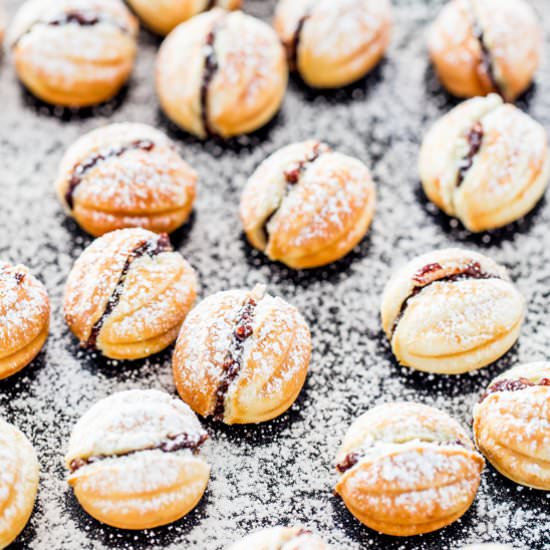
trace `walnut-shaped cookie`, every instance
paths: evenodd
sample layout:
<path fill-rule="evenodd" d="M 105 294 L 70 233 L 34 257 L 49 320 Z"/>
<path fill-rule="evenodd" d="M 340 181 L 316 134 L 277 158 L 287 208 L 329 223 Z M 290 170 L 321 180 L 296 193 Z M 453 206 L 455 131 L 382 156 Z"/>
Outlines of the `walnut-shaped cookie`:
<path fill-rule="evenodd" d="M 547 135 L 543 126 L 510 104 L 505 104 L 498 95 L 492 94 L 486 97 L 470 99 L 456 107 L 434 124 L 424 139 L 420 155 L 419 170 L 423 187 L 428 198 L 448 215 L 457 217 L 468 230 L 476 232 L 497 228 L 512 222 L 527 214 L 535 205 L 546 190 L 550 174 L 550 155 Z"/>
<path fill-rule="evenodd" d="M 498 471 L 516 483 L 537 489 L 550 491 L 550 362 L 522 364 L 503 373 L 492 381 L 474 408 L 474 433 L 476 444 L 487 459 Z"/>
<path fill-rule="evenodd" d="M 146 26 L 158 34 L 165 35 L 172 31 L 177 25 L 205 11 L 218 7 L 228 10 L 235 10 L 240 8 L 243 2 L 242 0 L 128 0 L 128 3 L 134 11 L 141 19 Z"/>
<path fill-rule="evenodd" d="M 11 24 L 7 39 L 13 53 L 17 74 L 25 86 L 36 96 L 49 103 L 62 106 L 79 107 L 97 104 L 112 98 L 127 81 L 131 73 L 137 49 L 136 39 L 138 28 L 137 20 L 120 0 L 27 0 L 21 7 Z"/>
<path fill-rule="evenodd" d="M 6 262 L 0 261 L 0 379 L 5 378 L 19 371 L 29 364 L 41 350 L 48 336 L 50 319 L 50 304 L 46 288 L 23 266 L 14 266 Z"/>
<path fill-rule="evenodd" d="M 396 272 L 386 286 L 382 298 L 381 313 L 383 328 L 391 344 L 392 350 L 400 364 L 422 371 L 445 374 L 458 374 L 481 368 L 495 361 L 507 352 L 518 338 L 525 313 L 524 299 L 510 280 L 504 268 L 482 254 L 462 249 L 443 249 L 418 256 Z"/>
<path fill-rule="evenodd" d="M 262 251 L 272 260 L 281 262 L 294 269 L 302 269 L 322 266 L 342 258 L 358 244 L 368 231 L 374 214 L 376 190 L 367 167 L 360 160 L 332 151 L 326 144 L 313 140 L 292 144 L 282 148 L 263 161 L 248 181 L 242 195 L 240 206 L 240 217 L 249 242 L 256 248 Z"/>
<path fill-rule="evenodd" d="M 484 462 L 482 456 L 476 451 L 465 430 L 442 410 L 414 403 L 389 403 L 371 409 L 356 420 L 347 432 L 337 456 L 337 469 L 340 476 L 335 488 L 352 514 L 370 528 L 389 535 L 408 536 L 434 531 L 454 522 L 468 510 L 476 495 Z"/>
<path fill-rule="evenodd" d="M 107 357 L 115 359 L 136 359 L 146 357 L 164 349 L 176 339 L 180 326 L 195 301 L 197 282 L 194 271 L 178 252 L 174 251 L 166 234 L 157 234 L 137 228 L 114 231 L 95 240 L 81 255 L 74 264 L 66 285 L 64 303 L 65 318 L 71 330 L 85 348 L 97 350 Z"/>
<path fill-rule="evenodd" d="M 99 128 L 83 136 L 70 147 L 62 160 L 55 186 L 66 211 L 89 233 L 97 237 L 114 230 L 130 227 L 141 227 L 159 233 L 174 231 L 186 221 L 192 209 L 196 193 L 196 173 L 179 155 L 172 141 L 162 132 L 144 124 L 124 123 Z"/>
<path fill-rule="evenodd" d="M 275 527 L 258 531 L 247 536 L 240 541 L 235 543 L 228 548 L 228 550 L 329 550 L 329 546 L 324 542 L 320 536 L 306 528 L 300 527 Z"/>
<path fill-rule="evenodd" d="M 186 318 L 176 344 L 173 360 L 174 378 L 179 395 L 196 412 L 205 417 L 213 417 L 228 424 L 258 423 L 272 419 L 284 413 L 295 401 L 305 381 L 311 354 L 311 338 L 307 324 L 296 308 L 279 298 L 266 294 L 264 286 L 258 285 L 252 291 L 234 290 L 217 293 L 203 300 Z"/>
<path fill-rule="evenodd" d="M 530 86 L 539 64 L 542 48 L 542 36 L 538 18 L 526 0 L 451 0 L 443 9 L 431 27 L 428 40 L 430 56 L 440 79 L 449 92 L 460 97 L 482 96 L 492 92 L 500 93 L 507 101 L 512 101 Z"/>
<path fill-rule="evenodd" d="M 286 90 L 288 73 L 284 49 L 273 29 L 263 22 L 239 11 L 228 12 L 218 7 L 179 25 L 165 40 L 160 49 L 157 62 L 157 90 L 162 108 L 170 119 L 185 130 L 201 138 L 216 135 L 226 138 L 251 132 L 265 125 L 279 110 Z"/>
<path fill-rule="evenodd" d="M 274 21 L 274 26 L 286 49 L 290 67 L 298 71 L 305 82 L 312 87 L 325 88 L 333 88 L 347 85 L 366 75 L 381 59 L 389 45 L 392 23 L 391 4 L 389 0 L 279 0 Z"/>
<path fill-rule="evenodd" d="M 91 516 L 104 523 L 118 528 L 139 530 L 155 527 L 173 522 L 184 516 L 196 506 L 204 494 L 210 476 L 210 467 L 197 453 L 208 437 L 195 415 L 187 405 L 163 392 L 152 390 L 131 390 L 114 394 L 98 402 L 83 415 L 73 429 L 66 458 L 66 464 L 70 473 L 68 481 L 81 505 Z"/>
<path fill-rule="evenodd" d="M 39 465 L 35 451 L 32 445 L 22 432 L 14 426 L 6 422 L 0 416 L 0 549 L 6 548 L 12 543 L 25 527 L 32 513 L 38 489 L 39 479 Z"/>

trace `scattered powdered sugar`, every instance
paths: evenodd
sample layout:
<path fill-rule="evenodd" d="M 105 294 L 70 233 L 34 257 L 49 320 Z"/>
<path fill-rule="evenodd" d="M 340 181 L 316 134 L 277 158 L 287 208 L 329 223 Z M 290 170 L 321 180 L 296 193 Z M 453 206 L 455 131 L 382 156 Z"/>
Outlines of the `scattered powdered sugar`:
<path fill-rule="evenodd" d="M 47 107 L 18 88 L 9 56 L 0 60 L 1 133 L 0 140 L 0 255 L 3 260 L 26 265 L 46 285 L 53 305 L 51 336 L 37 360 L 18 375 L 0 383 L 0 415 L 20 426 L 37 449 L 42 470 L 38 505 L 14 550 L 190 549 L 219 550 L 253 530 L 280 524 L 303 524 L 321 534 L 335 549 L 454 550 L 467 543 L 496 541 L 531 550 L 541 550 L 550 544 L 549 500 L 547 493 L 519 487 L 486 466 L 474 505 L 460 521 L 438 533 L 407 539 L 386 538 L 360 525 L 331 492 L 338 476 L 334 468 L 336 452 L 349 425 L 364 411 L 382 402 L 413 399 L 440 408 L 470 426 L 472 408 L 493 377 L 517 363 L 548 358 L 550 260 L 548 243 L 549 205 L 544 202 L 523 220 L 504 230 L 473 236 L 426 203 L 415 171 L 422 136 L 429 126 L 457 102 L 443 92 L 428 64 L 424 31 L 443 4 L 443 0 L 425 4 L 415 0 L 394 0 L 395 33 L 387 58 L 366 80 L 340 91 L 315 93 L 292 79 L 281 114 L 265 131 L 224 144 L 214 139 L 201 144 L 170 125 L 159 112 L 152 85 L 157 39 L 142 32 L 138 64 L 129 88 L 112 103 L 79 114 Z M 199 455 L 213 467 L 207 493 L 195 511 L 173 525 L 141 533 L 119 531 L 99 524 L 82 511 L 67 484 L 63 459 L 73 425 L 95 402 L 119 390 L 156 388 L 175 395 L 169 351 L 141 362 L 109 362 L 79 350 L 62 317 L 63 288 L 74 260 L 91 241 L 63 212 L 52 185 L 64 152 L 82 134 L 105 123 L 123 121 L 147 122 L 170 132 L 181 154 L 199 173 L 198 196 L 194 217 L 171 240 L 201 276 L 201 298 L 229 288 L 251 288 L 257 283 L 267 283 L 270 292 L 296 306 L 312 328 L 313 352 L 308 380 L 296 404 L 280 419 L 258 426 L 226 426 L 209 421 L 203 422 L 211 437 Z M 513 280 L 527 300 L 527 314 L 519 342 L 504 358 L 481 372 L 454 377 L 419 374 L 396 365 L 378 319 L 381 293 L 390 274 L 407 260 L 432 249 L 458 245 L 480 251 L 508 267 Z M 327 268 L 296 274 L 251 249 L 244 240 L 237 214 L 240 193 L 247 179 L 265 157 L 285 145 L 314 137 L 367 164 L 377 184 L 378 204 L 372 228 L 362 244 L 345 259 Z M 550 58 L 543 61 L 536 87 L 518 105 L 550 129 Z M 274 1 L 248 0 L 244 8 L 267 21 L 273 13 Z M 544 0 L 532 0 L 544 27 L 550 29 L 550 14 Z M 18 1 L 6 3 L 12 16 Z"/>

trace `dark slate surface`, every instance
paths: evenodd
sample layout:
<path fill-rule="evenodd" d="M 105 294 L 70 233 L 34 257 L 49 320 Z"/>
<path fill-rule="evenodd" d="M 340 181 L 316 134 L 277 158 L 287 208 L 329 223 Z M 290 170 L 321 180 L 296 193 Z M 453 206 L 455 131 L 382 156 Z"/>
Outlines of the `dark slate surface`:
<path fill-rule="evenodd" d="M 0 383 L 0 414 L 19 425 L 35 444 L 43 468 L 37 509 L 14 549 L 147 549 L 174 548 L 219 549 L 252 529 L 282 523 L 301 522 L 321 532 L 337 548 L 448 549 L 473 541 L 500 541 L 531 549 L 550 548 L 550 501 L 547 494 L 515 486 L 487 466 L 476 502 L 460 522 L 437 533 L 405 540 L 383 537 L 358 524 L 332 494 L 334 454 L 348 425 L 359 413 L 376 404 L 397 399 L 416 400 L 441 407 L 470 426 L 472 406 L 488 381 L 502 370 L 523 361 L 546 359 L 548 346 L 550 279 L 550 207 L 545 200 L 524 220 L 495 233 L 472 236 L 426 203 L 417 180 L 416 166 L 419 144 L 427 126 L 457 102 L 442 91 L 427 62 L 424 39 L 426 26 L 442 2 L 395 1 L 396 28 L 391 49 L 382 64 L 362 82 L 340 91 L 317 93 L 292 80 L 281 114 L 266 128 L 252 136 L 224 144 L 215 140 L 202 144 L 171 126 L 159 111 L 153 88 L 154 54 L 160 41 L 145 31 L 141 33 L 139 59 L 130 85 L 112 103 L 79 113 L 53 109 L 35 100 L 18 85 L 8 56 L 0 62 L 0 257 L 27 265 L 47 286 L 53 303 L 52 333 L 40 357 L 20 375 Z M 130 364 L 106 362 L 81 352 L 62 320 L 62 288 L 72 263 L 91 239 L 64 215 L 54 195 L 53 180 L 62 152 L 82 133 L 112 121 L 144 121 L 167 131 L 200 175 L 200 194 L 192 220 L 174 236 L 174 242 L 199 272 L 204 296 L 222 289 L 262 282 L 298 306 L 311 324 L 314 344 L 310 376 L 297 404 L 279 420 L 257 427 L 222 427 L 207 422 L 211 438 L 204 451 L 214 470 L 206 496 L 194 512 L 172 526 L 144 533 L 125 533 L 101 525 L 83 514 L 66 484 L 62 458 L 73 423 L 93 402 L 113 392 L 136 387 L 174 390 L 170 368 L 170 350 L 151 359 Z M 484 252 L 507 265 L 528 302 L 528 316 L 519 342 L 501 361 L 476 374 L 450 378 L 409 372 L 396 365 L 381 330 L 378 310 L 382 288 L 393 267 L 415 254 L 448 245 L 466 246 Z M 343 152 L 359 157 L 371 167 L 378 186 L 378 209 L 371 232 L 355 252 L 331 267 L 297 274 L 267 262 L 244 242 L 237 217 L 238 195 L 248 175 L 267 154 L 290 142 L 311 137 L 321 138 Z M 518 104 L 550 129 L 550 64 L 546 60 L 534 85 Z M 248 0 L 245 10 L 267 19 L 273 11 L 274 0 Z M 533 1 L 550 35 L 550 14 L 546 0 Z M 19 1 L 7 0 L 10 15 Z"/>

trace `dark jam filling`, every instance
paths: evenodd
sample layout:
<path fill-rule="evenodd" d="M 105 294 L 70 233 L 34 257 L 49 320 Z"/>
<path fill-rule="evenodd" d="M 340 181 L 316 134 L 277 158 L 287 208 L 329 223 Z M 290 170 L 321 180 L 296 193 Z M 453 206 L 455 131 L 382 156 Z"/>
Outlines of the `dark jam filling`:
<path fill-rule="evenodd" d="M 291 186 L 298 184 L 307 167 L 312 164 L 321 156 L 326 153 L 331 151 L 330 147 L 324 143 L 317 142 L 304 159 L 293 163 L 284 171 L 284 175 L 287 186 L 286 192 L 288 192 Z M 266 219 L 263 225 L 263 230 L 265 241 L 268 242 L 269 238 L 269 233 L 267 229 L 269 223 L 277 213 L 281 206 L 282 200 L 277 207 Z"/>
<path fill-rule="evenodd" d="M 474 159 L 480 150 L 482 145 L 484 135 L 484 131 L 481 123 L 478 120 L 469 131 L 467 135 L 467 141 L 469 145 L 469 150 L 466 156 L 462 160 L 459 167 L 457 182 L 457 187 L 461 185 L 468 171 L 472 167 Z"/>
<path fill-rule="evenodd" d="M 60 26 L 73 23 L 82 26 L 94 26 L 101 22 L 101 15 L 91 12 L 77 11 L 65 12 L 62 16 L 46 21 L 47 24 L 51 26 Z"/>
<path fill-rule="evenodd" d="M 34 27 L 39 24 L 58 27 L 73 24 L 84 27 L 89 27 L 97 25 L 101 23 L 108 23 L 116 27 L 124 33 L 129 33 L 128 29 L 107 15 L 91 11 L 74 10 L 63 13 L 53 19 L 39 20 L 34 23 L 14 41 L 12 47 L 16 46 L 23 36 L 31 32 Z"/>
<path fill-rule="evenodd" d="M 89 457 L 85 459 L 78 458 L 71 461 L 69 466 L 71 473 L 73 473 L 84 466 L 102 461 L 111 458 L 117 458 L 127 456 L 146 451 L 159 450 L 166 453 L 176 452 L 185 449 L 189 449 L 195 454 L 199 448 L 208 438 L 207 433 L 203 434 L 198 437 L 192 438 L 186 433 L 173 436 L 169 435 L 167 440 L 163 441 L 157 445 L 155 445 L 114 455 L 100 455 Z"/>
<path fill-rule="evenodd" d="M 95 153 L 83 161 L 76 165 L 73 168 L 68 188 L 65 194 L 65 200 L 71 211 L 74 207 L 74 195 L 76 188 L 80 185 L 85 174 L 98 164 L 111 158 L 119 157 L 128 151 L 137 149 L 145 151 L 151 151 L 155 146 L 153 141 L 146 139 L 135 140 L 128 144 L 114 147 L 106 151 Z"/>
<path fill-rule="evenodd" d="M 25 273 L 17 272 L 14 275 L 14 276 L 16 280 L 17 284 L 21 284 L 25 278 L 26 274 Z"/>
<path fill-rule="evenodd" d="M 305 159 L 292 163 L 292 165 L 284 171 L 284 176 L 286 181 L 289 185 L 293 185 L 297 184 L 308 166 L 313 163 L 322 155 L 330 151 L 330 149 L 326 144 L 318 142 L 313 147 L 311 151 L 307 155 Z"/>
<path fill-rule="evenodd" d="M 480 23 L 476 20 L 474 20 L 473 27 L 473 33 L 475 38 L 479 41 L 481 52 L 481 64 L 486 73 L 487 74 L 492 86 L 497 93 L 502 96 L 503 92 L 502 88 L 498 82 L 495 75 L 495 70 L 493 57 L 484 39 L 484 33 Z"/>
<path fill-rule="evenodd" d="M 204 11 L 208 11 L 214 8 L 217 4 L 217 0 L 208 0 Z"/>
<path fill-rule="evenodd" d="M 152 258 L 164 252 L 168 252 L 173 251 L 168 235 L 162 234 L 155 238 L 141 243 L 131 252 L 126 260 L 121 272 L 119 279 L 108 301 L 105 309 L 102 315 L 94 325 L 85 346 L 90 349 L 96 349 L 97 339 L 105 321 L 118 305 L 122 294 L 129 269 L 134 261 L 146 255 Z"/>
<path fill-rule="evenodd" d="M 340 473 L 344 473 L 349 470 L 358 463 L 361 454 L 357 452 L 353 452 L 346 455 L 343 461 L 337 464 L 336 468 Z"/>
<path fill-rule="evenodd" d="M 209 118 L 209 89 L 213 79 L 219 68 L 215 47 L 216 36 L 220 29 L 222 22 L 225 18 L 215 22 L 213 28 L 207 33 L 205 44 L 205 53 L 200 92 L 200 96 L 201 118 L 204 131 L 208 136 L 214 136 L 215 132 L 210 123 Z"/>
<path fill-rule="evenodd" d="M 499 392 L 510 392 L 519 391 L 530 387 L 541 386 L 550 386 L 550 378 L 542 378 L 537 384 L 525 378 L 520 378 L 518 379 L 504 379 L 497 382 L 489 387 L 480 398 L 479 403 L 483 402 L 491 394 Z"/>
<path fill-rule="evenodd" d="M 476 279 L 501 279 L 498 275 L 484 272 L 478 262 L 472 262 L 462 268 L 460 272 L 438 278 L 432 280 L 424 278 L 426 275 L 443 268 L 440 264 L 436 263 L 428 264 L 416 272 L 412 279 L 417 284 L 402 304 L 393 326 L 392 331 L 393 335 L 407 308 L 411 299 L 418 295 L 422 291 L 434 283 L 439 282 L 443 282 L 454 283 L 458 281 Z"/>
<path fill-rule="evenodd" d="M 301 36 L 304 26 L 307 21 L 311 15 L 310 13 L 307 13 L 301 17 L 298 22 L 290 43 L 287 46 L 287 57 L 289 65 L 291 69 L 296 69 L 298 64 L 298 52 L 300 44 Z"/>
<path fill-rule="evenodd" d="M 249 297 L 242 306 L 238 314 L 229 349 L 224 360 L 222 378 L 216 392 L 216 402 L 213 415 L 217 420 L 223 420 L 225 411 L 225 398 L 230 387 L 239 374 L 242 368 L 244 347 L 245 342 L 253 333 L 253 329 L 252 324 L 257 303 L 254 299 Z"/>
<path fill-rule="evenodd" d="M 364 453 L 365 449 L 361 449 L 361 451 L 357 451 L 349 453 L 345 456 L 344 460 L 337 464 L 336 466 L 337 472 L 344 473 L 354 467 L 359 461 Z M 463 442 L 457 439 L 452 441 L 439 441 L 441 442 L 432 441 L 428 442 L 440 446 L 449 445 L 457 445 L 467 447 Z"/>

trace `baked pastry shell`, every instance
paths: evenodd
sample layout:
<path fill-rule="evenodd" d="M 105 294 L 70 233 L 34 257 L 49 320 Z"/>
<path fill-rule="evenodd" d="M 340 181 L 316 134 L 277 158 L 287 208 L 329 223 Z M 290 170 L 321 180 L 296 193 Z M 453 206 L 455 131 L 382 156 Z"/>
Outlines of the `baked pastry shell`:
<path fill-rule="evenodd" d="M 0 418 L 0 469 L 2 476 L 0 483 L 0 548 L 7 548 L 17 537 L 25 527 L 32 513 L 38 489 L 39 479 L 39 465 L 35 450 L 25 435 L 14 426 L 6 422 Z"/>
<path fill-rule="evenodd" d="M 163 252 L 154 258 L 144 257 L 134 260 L 127 273 L 118 305 L 104 320 L 96 342 L 97 349 L 107 357 L 115 359 L 139 359 L 161 351 L 176 339 L 180 326 L 195 300 L 197 285 L 196 275 L 190 266 L 178 252 Z M 109 233 L 90 245 L 75 263 L 67 282 L 64 302 L 65 318 L 71 330 L 84 346 L 88 342 L 94 326 L 102 317 L 120 278 L 126 260 L 139 245 L 157 236 L 153 233 L 140 229 L 126 229 Z"/>
<path fill-rule="evenodd" d="M 395 536 L 410 536 L 434 531 L 452 523 L 467 511 L 476 496 L 484 463 L 483 459 L 474 449 L 466 433 L 458 423 L 437 409 L 411 403 L 390 403 L 372 409 L 356 420 L 347 433 L 337 457 L 340 464 L 349 453 L 360 452 L 366 442 L 383 442 L 384 446 L 375 451 L 365 447 L 365 455 L 359 455 L 359 461 L 341 475 L 335 489 L 351 513 L 365 525 L 382 533 Z"/>
<path fill-rule="evenodd" d="M 67 211 L 85 231 L 96 237 L 115 230 L 131 227 L 140 227 L 158 233 L 171 233 L 183 224 L 191 213 L 196 195 L 197 174 L 178 154 L 172 142 L 162 133 L 147 125 L 125 123 L 99 128 L 83 136 L 68 149 L 61 163 L 55 185 L 59 199 Z M 100 154 L 118 147 L 129 146 L 133 141 L 149 140 L 155 145 L 150 152 L 131 148 L 120 157 L 116 156 L 100 161 L 93 167 L 85 172 L 73 195 L 73 209 L 66 203 L 66 195 L 76 167 L 85 163 L 96 154 Z"/>
<path fill-rule="evenodd" d="M 467 229 L 474 232 L 484 231 L 501 227 L 519 219 L 533 209 L 546 190 L 550 176 L 550 156 L 546 132 L 542 126 L 512 105 L 504 105 L 499 97 L 493 94 L 485 98 L 476 98 L 462 103 L 436 122 L 424 139 L 420 154 L 419 169 L 422 184 L 427 197 L 448 215 L 458 217 Z M 481 122 L 483 130 L 483 139 L 480 151 L 474 156 L 471 168 L 465 173 L 463 181 L 458 185 L 458 169 L 466 134 L 477 122 Z"/>
<path fill-rule="evenodd" d="M 480 254 L 459 249 L 444 249 L 419 256 L 397 271 L 387 284 L 382 297 L 381 313 L 383 328 L 391 342 L 393 351 L 400 364 L 422 371 L 446 374 L 458 374 L 481 368 L 493 362 L 506 353 L 518 338 L 525 313 L 524 299 L 508 278 L 504 269 L 488 258 Z M 473 262 L 478 263 L 482 271 L 500 278 L 458 280 L 453 282 L 437 281 L 437 277 L 413 296 L 416 285 L 414 279 L 423 267 L 438 264 L 442 265 L 441 276 L 454 275 Z M 401 310 L 406 299 L 406 307 Z"/>
<path fill-rule="evenodd" d="M 3 304 L 0 300 L 0 312 L 11 320 L 0 328 L 0 379 L 6 378 L 18 372 L 28 365 L 38 354 L 44 345 L 49 333 L 50 317 L 51 306 L 47 292 L 44 286 L 24 266 L 12 266 L 0 261 L 0 268 L 3 272 L 0 278 L 0 287 L 5 284 L 5 293 Z M 15 276 L 23 276 L 21 281 L 16 284 Z M 9 278 L 6 283 L 2 282 L 3 277 Z"/>
<path fill-rule="evenodd" d="M 238 376 L 232 383 L 225 397 L 223 421 L 227 424 L 259 423 L 270 420 L 284 413 L 296 400 L 305 382 L 311 355 L 311 337 L 305 321 L 295 308 L 282 300 L 266 296 L 257 305 L 253 325 L 254 336 L 245 345 L 241 369 Z M 207 298 L 192 311 L 182 326 L 173 357 L 173 375 L 179 395 L 194 411 L 203 416 L 210 416 L 215 413 L 216 395 L 221 379 L 226 352 L 229 347 L 229 340 L 235 313 L 246 300 L 247 292 L 243 290 L 233 290 L 216 294 Z M 225 326 L 221 331 L 226 336 L 220 336 L 220 326 Z"/>
<path fill-rule="evenodd" d="M 184 22 L 203 11 L 208 7 L 209 0 L 127 0 L 130 6 L 140 18 L 146 26 L 154 32 L 160 35 L 166 35 L 172 31 L 178 24 Z M 216 5 L 228 10 L 236 10 L 240 8 L 242 4 L 242 0 L 217 0 Z"/>
<path fill-rule="evenodd" d="M 115 96 L 126 82 L 131 74 L 137 49 L 136 38 L 138 30 L 137 20 L 122 3 L 94 0 L 91 9 L 95 7 L 126 28 L 123 32 L 113 24 L 100 24 L 87 27 L 73 24 L 53 26 L 39 24 L 28 33 L 42 15 L 51 13 L 55 2 L 40 0 L 29 0 L 15 16 L 8 39 L 11 45 L 16 72 L 23 84 L 36 96 L 47 103 L 69 107 L 85 107 L 101 103 Z M 59 6 L 59 15 L 73 8 L 82 7 L 82 3 L 71 0 L 64 0 Z"/>
<path fill-rule="evenodd" d="M 145 451 L 147 452 L 114 459 L 108 459 L 82 468 L 69 477 L 69 481 L 80 504 L 91 516 L 105 524 L 122 529 L 139 530 L 157 527 L 171 523 L 183 517 L 197 505 L 206 490 L 211 468 L 201 459 L 188 454 L 182 457 L 160 451 Z M 170 473 L 163 482 L 149 485 L 142 475 L 155 476 L 155 472 Z M 141 482 L 143 489 L 136 491 L 136 482 Z"/>
<path fill-rule="evenodd" d="M 496 79 L 506 100 L 512 101 L 528 88 L 539 65 L 542 46 L 541 33 L 535 14 L 527 3 L 521 0 L 485 0 L 481 2 L 474 0 L 476 18 L 482 26 L 484 37 L 491 56 Z M 483 63 L 483 52 L 479 40 L 473 33 L 473 17 L 470 0 L 451 0 L 443 9 L 431 27 L 428 38 L 428 47 L 433 64 L 442 83 L 452 94 L 461 97 L 481 96 L 498 91 L 495 86 Z"/>
<path fill-rule="evenodd" d="M 209 135 L 202 118 L 201 94 L 205 61 L 204 51 L 208 33 L 220 22 L 214 45 L 216 54 L 217 66 L 206 92 L 208 96 L 208 122 L 212 131 L 223 138 L 249 133 L 265 125 L 280 108 L 287 86 L 288 72 L 284 50 L 273 30 L 261 21 L 237 11 L 228 13 L 220 9 L 213 9 L 177 26 L 164 41 L 159 51 L 156 74 L 157 91 L 161 105 L 168 117 L 185 130 L 203 139 Z"/>
<path fill-rule="evenodd" d="M 550 437 L 547 432 L 550 421 L 550 386 L 531 386 L 518 391 L 507 391 L 491 393 L 474 406 L 473 416 L 474 420 L 473 427 L 476 444 L 487 459 L 501 474 L 519 484 L 541 490 L 550 490 Z M 516 380 L 522 378 L 537 383 L 544 378 L 550 378 L 550 363 L 532 363 L 518 366 L 505 372 L 491 382 L 489 387 L 501 380 Z"/>
<path fill-rule="evenodd" d="M 286 196 L 285 170 L 306 158 L 317 141 L 310 140 L 302 143 L 292 144 L 279 150 L 262 163 L 247 182 L 241 198 L 240 215 L 245 234 L 252 246 L 263 251 L 272 261 L 279 261 L 294 269 L 308 269 L 329 264 L 347 255 L 363 238 L 367 232 L 374 216 L 376 201 L 376 190 L 367 167 L 357 159 L 335 152 L 326 152 L 306 168 L 297 185 L 293 186 Z M 275 211 L 269 223 L 269 234 L 266 242 L 265 223 Z M 274 201 L 278 196 L 281 202 L 278 208 Z"/>
<path fill-rule="evenodd" d="M 114 394 L 98 402 L 81 417 L 72 432 L 65 461 L 71 473 L 68 480 L 83 508 L 98 520 L 115 527 L 127 529 L 144 529 L 171 523 L 188 513 L 202 497 L 209 479 L 210 467 L 206 462 L 192 452 L 192 448 L 177 448 L 178 436 L 184 436 L 199 448 L 206 434 L 195 415 L 187 405 L 167 394 L 156 390 L 131 390 Z M 176 447 L 170 449 L 171 440 Z"/>
<path fill-rule="evenodd" d="M 273 26 L 290 52 L 295 46 L 297 27 L 301 25 L 296 56 L 296 68 L 305 82 L 310 86 L 318 88 L 334 88 L 351 84 L 367 74 L 380 61 L 390 42 L 392 24 L 391 5 L 388 0 L 359 0 L 352 5 L 340 6 L 330 1 L 320 2 L 312 4 L 306 0 L 281 0 L 278 4 Z"/>

